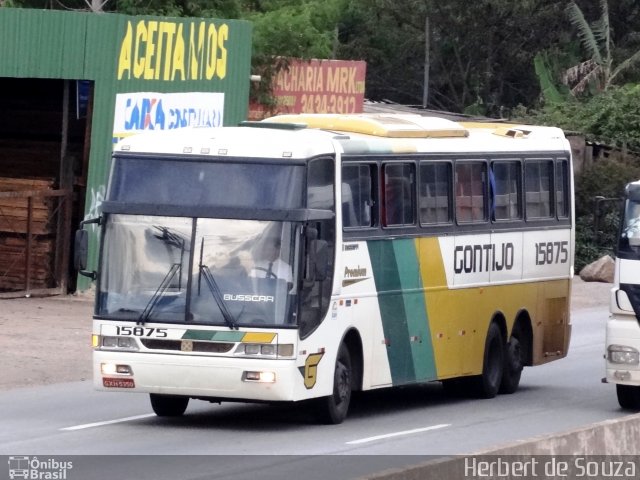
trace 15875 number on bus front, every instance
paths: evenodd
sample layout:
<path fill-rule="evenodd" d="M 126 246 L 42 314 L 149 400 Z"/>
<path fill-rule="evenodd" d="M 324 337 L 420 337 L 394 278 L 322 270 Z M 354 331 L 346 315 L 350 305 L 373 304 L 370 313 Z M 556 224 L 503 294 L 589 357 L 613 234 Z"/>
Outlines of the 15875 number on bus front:
<path fill-rule="evenodd" d="M 169 335 L 166 328 L 152 328 L 137 326 L 133 327 L 127 326 L 116 326 L 117 331 L 117 335 L 126 336 L 151 337 L 161 338 L 165 338 Z"/>
<path fill-rule="evenodd" d="M 535 244 L 536 252 L 536 265 L 558 264 L 559 263 L 563 264 L 568 261 L 569 255 L 568 241 L 556 241 L 554 242 L 541 242 Z"/>

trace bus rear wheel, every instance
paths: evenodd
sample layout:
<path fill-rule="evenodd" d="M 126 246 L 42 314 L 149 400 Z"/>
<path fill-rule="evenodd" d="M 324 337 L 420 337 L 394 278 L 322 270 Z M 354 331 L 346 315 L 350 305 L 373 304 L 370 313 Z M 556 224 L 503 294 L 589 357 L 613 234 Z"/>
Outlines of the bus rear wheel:
<path fill-rule="evenodd" d="M 632 386 L 628 385 L 616 384 L 616 391 L 619 404 L 622 408 L 632 410 L 640 410 L 640 386 Z"/>
<path fill-rule="evenodd" d="M 183 415 L 189 403 L 189 397 L 178 396 L 170 395 L 150 394 L 150 400 L 153 411 L 157 416 L 164 417 L 174 417 Z"/>
<path fill-rule="evenodd" d="M 471 388 L 474 395 L 480 398 L 494 398 L 499 391 L 502 380 L 504 369 L 504 344 L 502 334 L 500 329 L 496 323 L 491 323 L 487 335 L 485 346 L 483 367 L 482 374 L 471 379 Z"/>
<path fill-rule="evenodd" d="M 351 398 L 352 388 L 352 370 L 350 354 L 344 343 L 340 348 L 337 356 L 334 373 L 334 379 L 333 394 L 319 399 L 318 412 L 321 422 L 327 424 L 339 424 L 343 422 L 347 415 Z"/>
<path fill-rule="evenodd" d="M 523 368 L 522 351 L 520 340 L 513 335 L 507 344 L 504 354 L 504 366 L 502 379 L 499 392 L 505 394 L 513 394 L 518 388 L 520 381 Z"/>

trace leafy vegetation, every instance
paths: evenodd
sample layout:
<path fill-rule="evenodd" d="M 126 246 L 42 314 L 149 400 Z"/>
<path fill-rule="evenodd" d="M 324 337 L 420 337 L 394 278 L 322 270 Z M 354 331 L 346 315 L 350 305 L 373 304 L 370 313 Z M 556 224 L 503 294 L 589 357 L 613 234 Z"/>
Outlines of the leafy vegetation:
<path fill-rule="evenodd" d="M 606 213 L 600 219 L 600 233 L 594 234 L 594 197 L 620 197 L 624 183 L 640 178 L 640 29 L 640 3 L 636 0 L 580 0 L 570 1 L 544 0 L 475 0 L 450 0 L 442 3 L 435 0 L 203 0 L 198 2 L 183 0 L 0 0 L 1 6 L 95 11 L 176 16 L 204 16 L 247 19 L 254 24 L 253 69 L 265 79 L 251 93 L 268 104 L 271 80 L 279 69 L 287 67 L 286 57 L 355 59 L 367 61 L 366 97 L 373 100 L 391 100 L 399 103 L 422 105 L 425 99 L 428 108 L 508 118 L 521 122 L 554 125 L 620 149 L 622 161 L 597 161 L 576 179 L 577 209 L 577 266 L 582 265 L 612 247 L 617 212 Z M 425 70 L 430 81 L 424 86 Z"/>

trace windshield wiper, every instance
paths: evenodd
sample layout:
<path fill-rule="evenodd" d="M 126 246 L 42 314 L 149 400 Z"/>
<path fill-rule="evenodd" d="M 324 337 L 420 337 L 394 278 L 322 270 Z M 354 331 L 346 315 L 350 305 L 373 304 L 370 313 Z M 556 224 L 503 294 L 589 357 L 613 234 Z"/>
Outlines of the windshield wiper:
<path fill-rule="evenodd" d="M 227 307 L 224 301 L 223 296 L 208 266 L 200 264 L 200 270 L 211 292 L 213 297 L 221 312 L 225 321 L 230 329 L 238 329 L 235 319 Z"/>
<path fill-rule="evenodd" d="M 153 295 L 138 319 L 137 324 L 141 325 L 145 323 L 161 297 L 165 293 L 169 286 L 172 280 L 175 275 L 181 268 L 181 264 L 176 263 L 171 266 L 169 271 L 166 275 Z"/>

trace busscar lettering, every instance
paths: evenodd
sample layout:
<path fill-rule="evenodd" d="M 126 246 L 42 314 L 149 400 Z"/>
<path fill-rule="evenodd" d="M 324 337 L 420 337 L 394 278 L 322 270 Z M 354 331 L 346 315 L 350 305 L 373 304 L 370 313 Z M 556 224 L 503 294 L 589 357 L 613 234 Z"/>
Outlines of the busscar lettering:
<path fill-rule="evenodd" d="M 218 26 L 203 21 L 183 23 L 141 20 L 134 25 L 129 21 L 120 45 L 117 80 L 130 79 L 161 80 L 165 81 L 182 80 L 205 80 L 222 79 L 226 78 L 227 62 L 227 43 L 230 29 L 226 23 Z"/>
<path fill-rule="evenodd" d="M 274 297 L 272 296 L 257 295 L 245 294 L 224 294 L 223 298 L 226 301 L 252 302 L 274 302 Z"/>
<path fill-rule="evenodd" d="M 455 246 L 454 257 L 454 271 L 456 274 L 490 272 L 506 270 L 511 270 L 514 265 L 514 253 L 515 249 L 513 243 L 509 243 L 493 244 L 492 243 L 460 246 Z"/>

